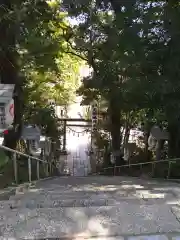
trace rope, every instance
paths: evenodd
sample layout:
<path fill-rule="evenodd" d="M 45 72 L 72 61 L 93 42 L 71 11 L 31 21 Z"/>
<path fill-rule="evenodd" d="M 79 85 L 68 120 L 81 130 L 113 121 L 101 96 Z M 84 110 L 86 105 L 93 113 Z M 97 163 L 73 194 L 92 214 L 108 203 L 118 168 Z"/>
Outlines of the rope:
<path fill-rule="evenodd" d="M 86 133 L 90 131 L 87 129 L 84 130 L 80 132 L 76 131 L 73 129 L 69 127 L 67 127 L 68 129 L 74 133 L 79 134 L 77 135 L 85 133 L 86 131 Z"/>

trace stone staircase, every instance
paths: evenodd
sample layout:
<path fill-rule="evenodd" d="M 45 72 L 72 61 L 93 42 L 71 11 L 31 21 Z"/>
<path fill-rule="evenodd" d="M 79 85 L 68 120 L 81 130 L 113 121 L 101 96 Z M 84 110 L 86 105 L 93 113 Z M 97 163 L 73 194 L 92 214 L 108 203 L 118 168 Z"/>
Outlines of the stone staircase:
<path fill-rule="evenodd" d="M 152 238 L 165 240 L 169 239 L 176 240 L 180 234 L 180 225 L 179 221 L 180 217 L 177 212 L 178 202 L 178 198 L 180 191 L 178 184 L 168 183 L 158 183 L 154 181 L 150 183 L 145 180 L 115 177 L 109 177 L 94 176 L 90 177 L 61 177 L 39 182 L 27 189 L 12 196 L 7 200 L 0 201 L 0 239 L 56 239 L 90 239 L 94 237 L 96 239 L 110 239 L 108 240 L 131 238 L 130 240 Z M 157 196 L 153 198 L 153 190 Z M 156 188 L 162 189 L 157 192 Z M 164 198 L 160 197 L 167 193 Z M 171 205 L 167 204 L 171 201 Z"/>

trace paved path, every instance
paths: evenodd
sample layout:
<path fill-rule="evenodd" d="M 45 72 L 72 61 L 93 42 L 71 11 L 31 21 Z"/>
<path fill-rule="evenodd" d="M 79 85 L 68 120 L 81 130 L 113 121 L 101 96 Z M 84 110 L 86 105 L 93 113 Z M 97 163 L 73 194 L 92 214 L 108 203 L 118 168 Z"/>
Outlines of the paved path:
<path fill-rule="evenodd" d="M 0 236 L 6 239 L 14 237 L 16 239 L 41 239 L 45 238 L 76 239 L 88 239 L 95 237 L 94 239 L 123 240 L 151 240 L 152 238 L 156 240 L 180 240 L 180 185 L 175 183 L 150 181 L 130 178 L 96 176 L 98 177 L 69 177 L 57 178 L 50 180 L 40 182 L 26 193 L 12 196 L 9 201 L 0 201 Z"/>
<path fill-rule="evenodd" d="M 67 133 L 67 150 L 69 154 L 67 156 L 67 165 L 70 171 L 71 176 L 75 176 L 79 177 L 86 176 L 91 172 L 90 161 L 89 163 L 89 158 L 86 152 L 88 151 L 88 146 L 90 143 L 90 134 L 88 133 L 84 133 L 85 129 L 84 129 L 81 127 L 73 127 L 74 131 L 81 132 L 83 132 L 83 136 L 82 134 L 81 137 L 76 136 L 78 135 L 73 136 L 74 133 L 73 132 Z M 82 124 L 81 122 L 77 122 L 77 123 Z"/>

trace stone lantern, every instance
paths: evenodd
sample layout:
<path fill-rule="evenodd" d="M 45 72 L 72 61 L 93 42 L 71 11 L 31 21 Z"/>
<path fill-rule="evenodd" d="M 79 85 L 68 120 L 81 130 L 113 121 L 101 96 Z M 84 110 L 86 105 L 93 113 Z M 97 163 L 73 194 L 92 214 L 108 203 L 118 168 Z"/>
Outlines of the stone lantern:
<path fill-rule="evenodd" d="M 148 139 L 149 150 L 154 151 L 155 151 L 156 159 L 156 160 L 160 160 L 161 156 L 161 151 L 164 144 L 161 143 L 165 143 L 164 142 L 169 140 L 169 133 L 165 130 L 160 129 L 160 127 L 155 125 L 151 128 L 150 135 Z"/>

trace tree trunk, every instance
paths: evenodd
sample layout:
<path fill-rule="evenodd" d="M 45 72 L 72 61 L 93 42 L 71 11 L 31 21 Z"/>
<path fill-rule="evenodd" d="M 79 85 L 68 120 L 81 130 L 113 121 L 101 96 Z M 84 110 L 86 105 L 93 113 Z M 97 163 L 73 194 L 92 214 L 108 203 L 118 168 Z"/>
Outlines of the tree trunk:
<path fill-rule="evenodd" d="M 121 136 L 120 132 L 121 124 L 120 118 L 121 120 L 121 114 L 120 109 L 117 102 L 114 98 L 112 98 L 110 99 L 109 108 L 110 112 L 111 128 L 112 146 L 113 155 L 115 156 L 116 165 L 120 165 L 123 164 L 123 160 L 121 157 L 120 151 L 121 143 Z"/>
<path fill-rule="evenodd" d="M 152 153 L 153 152 L 149 151 L 149 146 L 148 141 L 150 134 L 151 128 L 153 125 L 151 121 L 153 114 L 152 110 L 151 110 L 147 112 L 147 118 L 146 122 L 144 126 L 144 136 L 145 142 L 144 140 L 145 146 L 145 151 L 144 149 L 145 153 L 146 159 L 147 162 L 151 161 Z"/>
<path fill-rule="evenodd" d="M 8 132 L 10 133 L 5 136 L 4 142 L 7 147 L 12 148 L 16 148 L 16 143 L 19 138 L 21 129 L 22 108 L 21 99 L 21 85 L 19 75 L 19 67 L 17 63 L 18 61 L 18 55 L 16 49 L 16 34 L 18 33 L 18 29 L 15 20 L 7 17 L 8 11 L 13 11 L 13 7 L 10 0 L 2 0 L 1 3 L 0 13 L 1 17 L 0 28 L 0 44 L 1 48 L 0 53 L 0 64 L 1 68 L 0 71 L 0 82 L 3 84 L 15 84 L 14 105 L 14 128 Z"/>
<path fill-rule="evenodd" d="M 162 140 L 158 140 L 156 148 L 156 161 L 162 160 L 161 159 L 162 153 L 164 146 L 165 140 L 161 139 Z"/>
<path fill-rule="evenodd" d="M 170 158 L 174 158 L 178 157 L 179 159 L 180 155 L 180 137 L 179 132 L 180 134 L 180 128 L 179 123 L 175 123 L 176 122 L 172 123 L 168 123 L 169 138 L 168 151 L 168 157 Z"/>
<path fill-rule="evenodd" d="M 128 121 L 126 121 L 125 131 L 124 135 L 123 144 L 125 147 L 128 143 L 130 134 L 130 127 Z"/>
<path fill-rule="evenodd" d="M 145 132 L 145 147 L 144 151 L 145 151 L 146 160 L 147 162 L 151 161 L 151 153 L 148 148 L 149 148 L 148 141 L 148 139 L 150 135 L 150 130 L 146 131 Z"/>

